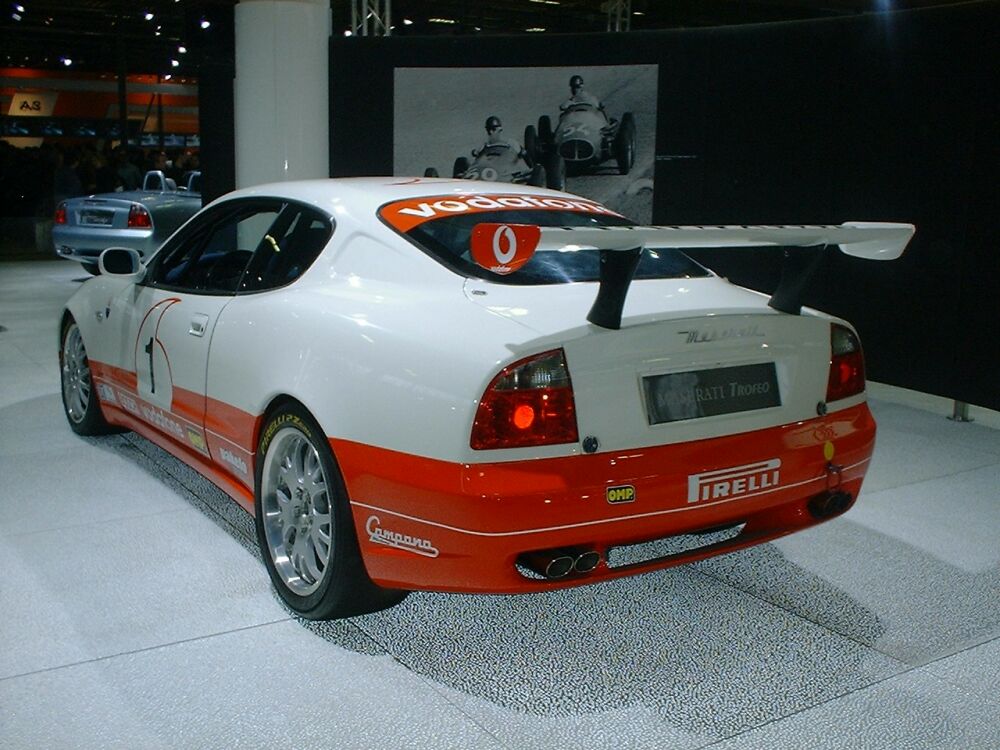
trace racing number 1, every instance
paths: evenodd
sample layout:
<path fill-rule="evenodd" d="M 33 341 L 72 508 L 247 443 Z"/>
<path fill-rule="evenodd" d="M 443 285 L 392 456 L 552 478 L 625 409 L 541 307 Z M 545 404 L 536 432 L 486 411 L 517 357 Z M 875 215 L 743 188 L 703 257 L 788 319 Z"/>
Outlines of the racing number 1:
<path fill-rule="evenodd" d="M 144 351 L 148 354 L 150 373 L 150 387 L 151 393 L 155 394 L 156 391 L 155 386 L 155 377 L 153 363 L 153 352 L 154 338 L 150 337 L 148 344 L 144 347 Z"/>

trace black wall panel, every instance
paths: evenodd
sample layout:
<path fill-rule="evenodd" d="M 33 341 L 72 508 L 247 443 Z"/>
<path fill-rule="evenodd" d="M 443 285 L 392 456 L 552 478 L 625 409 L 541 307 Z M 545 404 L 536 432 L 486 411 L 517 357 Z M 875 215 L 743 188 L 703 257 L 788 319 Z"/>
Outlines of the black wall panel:
<path fill-rule="evenodd" d="M 1000 2 L 983 2 L 943 8 L 831 20 L 663 32 L 559 36 L 334 39 L 331 44 L 331 175 L 390 174 L 392 169 L 394 67 L 484 67 L 658 63 L 659 69 L 654 221 L 660 223 L 826 223 L 853 220 L 909 221 L 917 225 L 917 236 L 901 260 L 889 263 L 864 262 L 832 252 L 806 302 L 851 320 L 861 330 L 871 378 L 1000 410 L 1000 305 L 996 296 L 1000 215 L 998 203 L 1000 67 L 995 40 L 1000 37 Z M 735 281 L 764 290 L 774 289 L 780 264 L 779 252 L 702 251 L 697 256 Z"/>

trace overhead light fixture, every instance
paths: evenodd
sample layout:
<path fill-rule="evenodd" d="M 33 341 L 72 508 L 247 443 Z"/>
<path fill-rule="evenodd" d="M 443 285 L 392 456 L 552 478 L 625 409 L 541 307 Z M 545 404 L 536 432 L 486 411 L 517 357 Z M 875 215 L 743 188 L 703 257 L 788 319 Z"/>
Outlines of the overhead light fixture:
<path fill-rule="evenodd" d="M 410 19 L 404 17 L 403 24 L 407 26 L 413 25 L 414 22 Z"/>
<path fill-rule="evenodd" d="M 343 32 L 344 37 L 349 37 L 353 36 L 353 34 L 352 30 L 348 29 Z"/>
<path fill-rule="evenodd" d="M 168 81 L 172 79 L 172 74 L 168 73 L 163 75 L 163 80 Z"/>
<path fill-rule="evenodd" d="M 455 19 L 445 18 L 429 18 L 427 22 L 433 23 L 446 24 L 453 25 L 458 23 Z"/>
<path fill-rule="evenodd" d="M 145 20 L 148 21 L 152 21 L 155 17 L 154 13 L 150 12 L 146 12 L 144 16 Z"/>
<path fill-rule="evenodd" d="M 182 45 L 181 44 L 178 48 L 178 53 L 182 54 L 186 54 L 188 50 L 187 50 L 186 46 Z"/>
<path fill-rule="evenodd" d="M 16 12 L 12 13 L 12 18 L 13 20 L 18 22 L 22 20 L 22 16 L 19 13 Z"/>
<path fill-rule="evenodd" d="M 200 26 L 203 30 L 207 30 L 211 26 L 211 22 L 206 18 L 202 17 L 200 21 Z"/>
<path fill-rule="evenodd" d="M 171 66 L 175 68 L 179 67 L 180 63 L 179 61 L 175 59 L 171 59 Z"/>
<path fill-rule="evenodd" d="M 546 30 L 545 28 L 541 27 L 533 27 L 525 29 L 526 32 L 536 33 L 541 32 L 545 32 Z"/>
<path fill-rule="evenodd" d="M 14 8 L 16 12 L 20 13 L 24 13 L 25 12 L 25 8 L 23 5 L 19 4 L 15 4 Z"/>
<path fill-rule="evenodd" d="M 556 5 L 560 5 L 559 0 L 530 0 L 530 2 L 539 4 Z"/>
<path fill-rule="evenodd" d="M 64 66 L 68 67 L 72 65 L 74 61 L 70 58 L 66 57 L 61 57 L 60 60 Z"/>

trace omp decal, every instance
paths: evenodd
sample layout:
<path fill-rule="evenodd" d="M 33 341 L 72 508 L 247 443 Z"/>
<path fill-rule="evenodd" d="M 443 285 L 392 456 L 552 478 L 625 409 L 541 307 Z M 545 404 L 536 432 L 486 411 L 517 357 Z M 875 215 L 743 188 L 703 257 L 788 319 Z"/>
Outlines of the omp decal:
<path fill-rule="evenodd" d="M 246 462 L 241 458 L 225 448 L 221 448 L 218 452 L 220 460 L 224 462 L 244 475 L 248 475 L 248 467 Z"/>
<path fill-rule="evenodd" d="M 781 460 L 777 458 L 761 462 L 692 475 L 688 476 L 688 504 L 701 502 L 701 501 L 740 497 L 758 493 L 771 488 L 775 488 L 779 485 Z"/>
<path fill-rule="evenodd" d="M 623 485 L 621 486 L 610 487 L 606 489 L 606 498 L 608 503 L 615 504 L 630 503 L 636 499 L 636 492 L 634 486 L 630 485 Z"/>
<path fill-rule="evenodd" d="M 379 216 L 399 232 L 406 232 L 426 221 L 446 215 L 460 213 L 475 213 L 529 209 L 571 211 L 580 213 L 619 216 L 621 215 L 597 202 L 580 198 L 568 199 L 527 195 L 445 195 L 403 200 L 390 203 L 379 209 Z"/>
<path fill-rule="evenodd" d="M 372 515 L 367 519 L 366 530 L 371 542 L 412 552 L 424 556 L 434 558 L 438 557 L 439 552 L 429 540 L 403 534 L 386 529 L 381 526 L 381 522 L 378 516 Z"/>
<path fill-rule="evenodd" d="M 104 383 L 97 383 L 99 397 L 102 401 L 110 403 L 117 403 L 118 401 L 113 387 Z"/>

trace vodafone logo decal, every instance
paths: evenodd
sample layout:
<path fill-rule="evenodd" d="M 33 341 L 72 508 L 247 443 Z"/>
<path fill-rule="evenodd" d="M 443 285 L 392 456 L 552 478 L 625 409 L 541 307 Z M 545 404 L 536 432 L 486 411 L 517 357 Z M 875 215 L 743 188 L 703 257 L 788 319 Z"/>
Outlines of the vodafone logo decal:
<path fill-rule="evenodd" d="M 580 213 L 618 216 L 620 215 L 597 202 L 577 197 L 560 198 L 528 195 L 473 195 L 460 195 L 430 196 L 393 202 L 385 205 L 379 210 L 379 214 L 387 223 L 398 231 L 405 232 L 427 221 L 453 214 L 491 212 L 511 210 L 538 210 L 571 211 Z"/>
<path fill-rule="evenodd" d="M 504 275 L 514 272 L 527 263 L 532 257 L 541 237 L 540 227 L 534 225 L 482 223 L 474 227 L 470 240 L 472 257 L 477 264 L 492 272 Z"/>
<path fill-rule="evenodd" d="M 497 262 L 503 265 L 508 263 L 513 260 L 517 253 L 517 239 L 516 235 L 509 225 L 499 225 L 493 235 L 493 252 Z M 504 244 L 509 249 L 503 250 Z"/>

